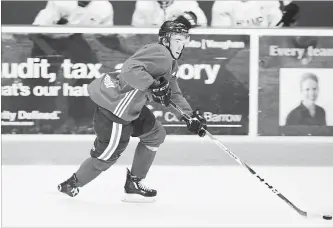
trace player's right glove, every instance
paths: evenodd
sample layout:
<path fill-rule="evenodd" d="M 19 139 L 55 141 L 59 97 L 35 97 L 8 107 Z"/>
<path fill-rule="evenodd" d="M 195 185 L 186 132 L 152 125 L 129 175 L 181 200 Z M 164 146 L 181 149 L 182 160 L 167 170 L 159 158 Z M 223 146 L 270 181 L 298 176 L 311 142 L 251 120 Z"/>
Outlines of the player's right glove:
<path fill-rule="evenodd" d="M 168 81 L 168 80 L 163 77 L 160 77 L 158 81 L 154 82 L 149 88 L 151 89 L 152 93 L 152 97 L 154 101 L 161 104 L 166 107 L 170 105 L 171 91 L 170 85 Z"/>
<path fill-rule="evenodd" d="M 200 135 L 198 136 L 203 137 L 206 135 L 206 131 L 205 130 L 207 129 L 206 120 L 201 114 L 198 109 L 192 112 L 191 119 L 188 120 L 187 118 L 183 117 L 180 118 L 180 120 L 182 120 L 186 122 L 188 130 L 195 134 Z"/>

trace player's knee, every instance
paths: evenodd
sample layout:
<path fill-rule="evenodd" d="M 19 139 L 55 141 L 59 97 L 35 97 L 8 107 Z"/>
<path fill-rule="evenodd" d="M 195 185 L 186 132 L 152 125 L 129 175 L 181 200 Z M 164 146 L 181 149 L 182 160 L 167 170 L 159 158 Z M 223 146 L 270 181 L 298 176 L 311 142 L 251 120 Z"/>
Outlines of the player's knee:
<path fill-rule="evenodd" d="M 94 168 L 95 168 L 100 171 L 105 171 L 112 166 L 115 162 L 116 161 L 104 161 L 97 158 L 93 158 L 93 160 Z"/>
<path fill-rule="evenodd" d="M 163 126 L 160 121 L 156 121 L 154 128 L 156 129 L 156 130 L 153 135 L 152 137 L 153 139 L 153 146 L 159 146 L 165 141 L 166 135 L 166 131 L 164 127 Z"/>
<path fill-rule="evenodd" d="M 149 134 L 143 135 L 144 136 L 140 137 L 140 141 L 148 148 L 154 151 L 156 151 L 158 147 L 165 141 L 166 135 L 166 131 L 161 122 L 157 121 L 156 122 L 152 130 Z"/>
<path fill-rule="evenodd" d="M 164 143 L 165 139 L 167 134 L 166 135 L 166 131 L 165 129 L 160 122 L 158 122 L 160 126 L 158 136 L 158 140 L 157 140 L 159 145 L 162 145 L 160 144 Z"/>

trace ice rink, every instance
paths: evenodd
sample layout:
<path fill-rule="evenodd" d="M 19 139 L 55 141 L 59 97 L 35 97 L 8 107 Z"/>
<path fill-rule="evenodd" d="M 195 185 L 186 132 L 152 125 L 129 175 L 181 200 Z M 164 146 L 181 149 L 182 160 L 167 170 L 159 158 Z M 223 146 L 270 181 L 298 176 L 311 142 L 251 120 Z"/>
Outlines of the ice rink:
<path fill-rule="evenodd" d="M 183 151 L 171 151 L 172 158 L 165 155 L 163 149 L 157 158 L 146 179 L 147 185 L 158 190 L 158 196 L 155 203 L 145 204 L 123 203 L 122 199 L 126 170 L 130 165 L 132 152 L 121 158 L 119 164 L 112 167 L 88 185 L 80 189 L 80 193 L 76 198 L 71 198 L 57 191 L 57 185 L 66 179 L 77 170 L 79 162 L 89 154 L 61 150 L 68 156 L 62 156 L 61 160 L 54 161 L 55 156 L 54 151 L 60 147 L 49 143 L 44 144 L 49 146 L 44 158 L 36 156 L 39 152 L 31 146 L 28 152 L 27 142 L 22 142 L 16 152 L 10 152 L 8 148 L 14 148 L 15 142 L 3 142 L 2 152 L 2 227 L 168 227 L 172 226 L 183 227 L 333 227 L 333 222 L 320 219 L 308 219 L 301 216 L 282 200 L 273 194 L 246 170 L 233 161 L 216 147 L 214 151 L 201 151 L 200 146 L 202 142 L 194 142 L 187 146 L 193 153 L 191 159 L 183 154 L 176 159 L 175 154 Z M 333 214 L 333 166 L 329 165 L 318 166 L 318 165 L 275 165 L 252 162 L 251 155 L 245 156 L 237 154 L 237 144 L 227 143 L 236 155 L 245 157 L 253 169 L 297 206 L 303 210 L 321 213 Z M 292 151 L 288 151 L 301 162 L 310 162 L 310 157 L 302 157 Z M 332 163 L 332 156 L 327 156 L 331 144 L 328 144 L 325 159 L 328 164 Z M 215 153 L 226 161 L 220 164 L 213 159 Z M 303 146 L 305 154 L 315 145 Z M 81 147 L 90 146 L 90 141 L 79 143 Z M 241 148 L 252 148 L 250 144 L 244 143 Z M 266 148 L 267 153 L 279 147 Z M 64 161 L 72 159 L 78 156 L 68 164 Z M 263 150 L 261 146 L 257 146 L 258 151 Z M 260 157 L 252 151 L 254 157 Z M 176 162 L 171 165 L 173 158 Z M 292 148 L 291 144 L 285 147 Z M 276 157 L 277 163 L 281 161 Z M 168 143 L 166 147 L 171 148 Z"/>
<path fill-rule="evenodd" d="M 130 227 L 152 227 L 171 226 L 204 227 L 237 227 L 241 226 L 252 227 L 333 227 L 333 222 L 316 219 L 307 219 L 302 217 L 280 199 L 270 192 L 241 167 L 177 166 L 153 166 L 147 181 L 149 185 L 158 189 L 158 197 L 156 202 L 151 204 L 141 204 L 125 203 L 121 201 L 125 176 L 125 166 L 119 165 L 113 167 L 82 189 L 79 195 L 75 198 L 71 198 L 57 191 L 57 185 L 76 170 L 77 166 L 2 166 L 2 219 L 3 227 Z M 308 168 L 256 167 L 257 171 L 271 184 L 301 209 L 333 214 L 333 168 Z"/>

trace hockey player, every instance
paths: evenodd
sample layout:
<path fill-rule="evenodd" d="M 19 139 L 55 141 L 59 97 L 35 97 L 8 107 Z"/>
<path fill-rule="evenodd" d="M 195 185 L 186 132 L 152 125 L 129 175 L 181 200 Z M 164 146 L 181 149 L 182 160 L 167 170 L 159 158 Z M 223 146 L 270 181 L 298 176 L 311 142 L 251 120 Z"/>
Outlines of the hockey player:
<path fill-rule="evenodd" d="M 278 1 L 259 1 L 241 0 L 239 1 L 215 1 L 212 7 L 212 19 L 211 26 L 214 27 L 253 28 L 263 28 L 276 27 L 282 17 L 282 12 L 280 9 L 280 5 Z"/>
<path fill-rule="evenodd" d="M 158 43 L 145 45 L 140 49 L 125 62 L 120 73 L 109 73 L 100 78 L 96 79 L 88 86 L 89 96 L 97 105 L 93 119 L 96 138 L 89 158 L 84 161 L 76 172 L 67 180 L 57 186 L 60 191 L 72 197 L 78 194 L 79 188 L 87 184 L 113 165 L 125 150 L 131 137 L 138 137 L 140 141 L 136 148 L 131 170 L 127 169 L 127 175 L 124 189 L 129 201 L 138 199 L 151 200 L 156 196 L 157 191 L 146 186 L 142 182 L 149 170 L 159 147 L 165 140 L 166 132 L 163 126 L 146 106 L 147 102 L 154 101 L 168 107 L 171 100 L 192 117 L 190 121 L 181 118 L 180 114 L 170 108 L 180 120 L 184 120 L 189 130 L 201 137 L 205 135 L 202 128 L 206 128 L 206 121 L 198 110 L 193 111 L 181 92 L 176 79 L 176 73 L 178 68 L 177 61 L 180 57 L 185 46 L 189 39 L 188 28 L 179 22 L 167 21 L 160 27 Z"/>
<path fill-rule="evenodd" d="M 136 6 L 132 18 L 132 25 L 138 27 L 157 26 L 161 26 L 164 21 L 170 20 L 174 20 L 178 17 L 186 12 L 190 12 L 189 16 L 195 18 L 197 21 L 197 25 L 203 27 L 207 26 L 207 19 L 203 11 L 200 7 L 197 1 L 189 0 L 185 1 L 177 0 L 149 1 L 145 0 L 136 1 Z"/>

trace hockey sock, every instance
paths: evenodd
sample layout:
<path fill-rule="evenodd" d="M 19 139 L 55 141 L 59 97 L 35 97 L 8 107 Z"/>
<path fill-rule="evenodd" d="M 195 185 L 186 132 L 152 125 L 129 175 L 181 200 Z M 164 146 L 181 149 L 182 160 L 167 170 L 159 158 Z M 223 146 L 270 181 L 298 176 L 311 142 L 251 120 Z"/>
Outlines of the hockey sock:
<path fill-rule="evenodd" d="M 82 187 L 87 184 L 93 180 L 103 172 L 101 171 L 104 171 L 108 169 L 113 163 L 107 163 L 97 159 L 98 158 L 94 158 L 90 157 L 83 162 L 75 174 L 78 180 L 78 183 L 79 187 Z"/>
<path fill-rule="evenodd" d="M 153 151 L 149 149 L 144 145 L 140 142 L 139 142 L 136 148 L 133 161 L 132 167 L 131 171 L 132 175 L 136 176 L 140 178 L 145 178 L 154 160 L 156 153 L 156 151 Z"/>

